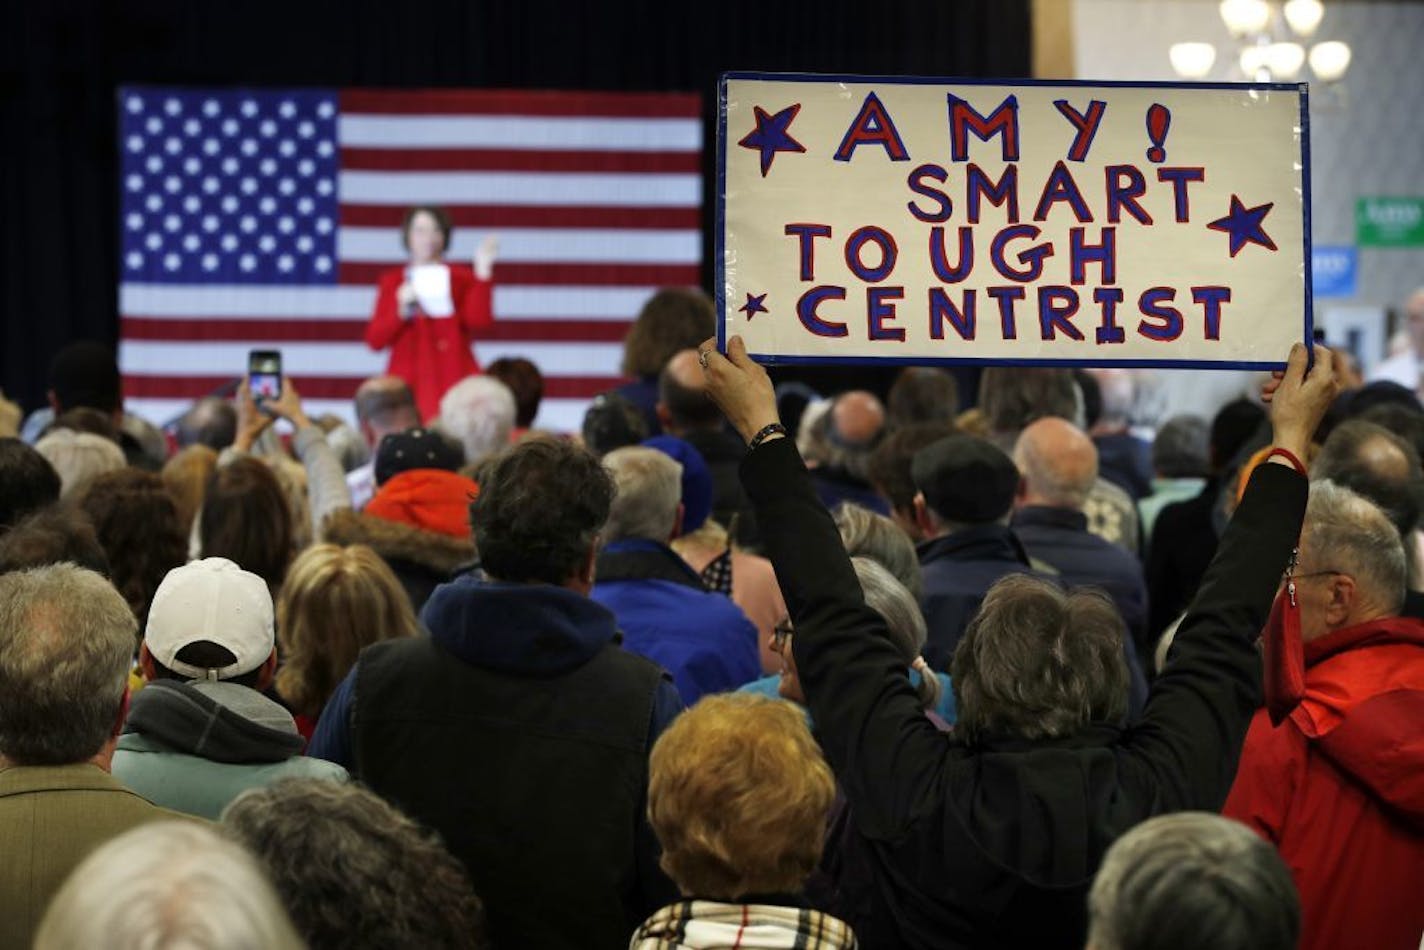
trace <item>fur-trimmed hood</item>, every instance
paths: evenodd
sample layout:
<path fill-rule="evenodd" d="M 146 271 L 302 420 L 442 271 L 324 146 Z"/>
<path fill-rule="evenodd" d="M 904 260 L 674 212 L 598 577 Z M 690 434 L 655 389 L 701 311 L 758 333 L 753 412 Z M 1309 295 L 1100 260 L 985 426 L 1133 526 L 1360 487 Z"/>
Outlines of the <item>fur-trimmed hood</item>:
<path fill-rule="evenodd" d="M 461 539 L 347 509 L 342 509 L 332 513 L 324 523 L 323 540 L 337 544 L 364 544 L 370 547 L 387 562 L 403 561 L 446 575 L 476 560 L 476 549 L 472 538 Z"/>

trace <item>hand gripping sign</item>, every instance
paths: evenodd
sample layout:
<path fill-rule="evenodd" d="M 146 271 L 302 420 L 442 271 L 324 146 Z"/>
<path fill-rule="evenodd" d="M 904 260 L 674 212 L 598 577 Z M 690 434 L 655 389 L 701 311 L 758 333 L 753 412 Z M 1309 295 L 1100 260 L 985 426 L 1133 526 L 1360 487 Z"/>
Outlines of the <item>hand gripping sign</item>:
<path fill-rule="evenodd" d="M 973 362 L 1161 367 L 1276 368 L 1292 342 L 1311 337 L 1307 104 L 1305 85 L 1012 82 L 731 73 L 721 80 L 718 153 L 718 340 L 741 333 L 753 355 L 766 362 Z"/>

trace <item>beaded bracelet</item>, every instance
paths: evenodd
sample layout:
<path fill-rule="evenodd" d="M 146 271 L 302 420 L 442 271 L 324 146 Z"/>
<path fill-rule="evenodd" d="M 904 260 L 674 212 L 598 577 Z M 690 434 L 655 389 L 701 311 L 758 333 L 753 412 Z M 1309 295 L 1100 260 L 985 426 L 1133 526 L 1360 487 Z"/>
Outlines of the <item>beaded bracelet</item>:
<path fill-rule="evenodd" d="M 785 426 L 779 422 L 766 425 L 761 429 L 749 440 L 748 445 L 749 451 L 757 448 L 773 434 L 780 434 L 787 437 L 788 432 Z"/>

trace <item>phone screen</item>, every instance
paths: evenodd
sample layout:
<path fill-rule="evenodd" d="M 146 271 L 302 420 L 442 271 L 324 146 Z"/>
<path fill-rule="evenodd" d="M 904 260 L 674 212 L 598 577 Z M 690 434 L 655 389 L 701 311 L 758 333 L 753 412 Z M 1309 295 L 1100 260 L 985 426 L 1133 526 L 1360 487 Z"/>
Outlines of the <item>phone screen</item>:
<path fill-rule="evenodd" d="M 282 385 L 282 363 L 280 351 L 253 350 L 249 353 L 248 374 L 248 383 L 251 394 L 255 400 L 276 399 L 280 396 Z"/>

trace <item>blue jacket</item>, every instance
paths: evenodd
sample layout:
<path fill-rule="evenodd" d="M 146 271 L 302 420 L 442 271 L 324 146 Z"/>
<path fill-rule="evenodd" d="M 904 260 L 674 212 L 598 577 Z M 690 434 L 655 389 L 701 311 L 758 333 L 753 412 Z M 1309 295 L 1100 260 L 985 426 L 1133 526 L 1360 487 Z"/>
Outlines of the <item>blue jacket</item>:
<path fill-rule="evenodd" d="M 923 542 L 917 548 L 922 571 L 922 607 L 927 625 L 927 640 L 924 652 L 925 659 L 934 670 L 947 670 L 955 649 L 990 587 L 1001 578 L 1012 574 L 1033 573 L 1023 546 L 1011 530 L 1004 525 L 989 523 L 959 529 L 952 534 Z"/>
<path fill-rule="evenodd" d="M 438 587 L 420 615 L 432 638 L 464 662 L 514 676 L 534 677 L 560 675 L 589 661 L 598 651 L 618 637 L 614 616 L 602 606 L 572 591 L 550 585 L 495 582 L 468 575 Z M 356 672 L 354 667 L 331 697 L 314 732 L 307 755 L 342 764 L 349 770 L 355 766 L 350 727 Z M 664 680 L 654 700 L 650 736 L 655 739 L 683 708 L 674 685 Z"/>
<path fill-rule="evenodd" d="M 669 547 L 651 540 L 626 539 L 607 544 L 597 561 L 591 598 L 613 612 L 624 637 L 624 648 L 661 664 L 673 677 L 684 704 L 690 706 L 705 694 L 734 690 L 761 675 L 757 630 L 739 607 L 726 596 L 706 590 L 697 574 Z"/>
<path fill-rule="evenodd" d="M 1131 712 L 1136 715 L 1146 698 L 1146 680 L 1135 644 L 1142 636 L 1147 624 L 1147 591 L 1143 568 L 1137 558 L 1123 548 L 1088 531 L 1086 514 L 1075 510 L 1044 506 L 1029 506 L 1016 511 L 1011 520 L 1012 528 L 1030 555 L 1056 568 L 1064 585 L 1071 588 L 1088 586 L 1102 588 L 1114 602 L 1126 625 L 1125 653 L 1131 678 Z"/>

